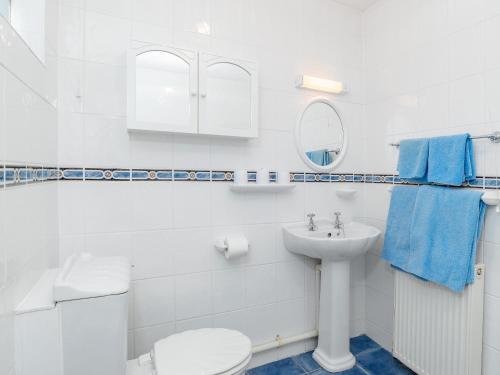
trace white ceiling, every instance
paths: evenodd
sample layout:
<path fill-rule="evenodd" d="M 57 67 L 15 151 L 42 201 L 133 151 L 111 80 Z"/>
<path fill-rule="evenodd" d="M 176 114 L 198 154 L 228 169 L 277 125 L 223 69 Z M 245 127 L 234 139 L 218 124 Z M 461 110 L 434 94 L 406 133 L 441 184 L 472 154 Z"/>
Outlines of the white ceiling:
<path fill-rule="evenodd" d="M 378 0 L 335 0 L 338 2 L 361 10 L 365 10 L 366 9 L 377 1 Z"/>

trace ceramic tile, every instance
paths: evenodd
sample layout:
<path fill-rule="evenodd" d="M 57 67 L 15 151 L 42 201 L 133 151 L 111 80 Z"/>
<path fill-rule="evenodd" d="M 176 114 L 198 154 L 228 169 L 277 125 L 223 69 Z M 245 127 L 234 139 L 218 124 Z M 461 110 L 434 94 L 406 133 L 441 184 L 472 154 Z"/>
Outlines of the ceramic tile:
<path fill-rule="evenodd" d="M 304 261 L 298 261 L 298 262 L 276 263 L 276 274 L 277 296 L 277 300 L 286 300 L 300 298 L 304 298 L 305 287 L 304 283 L 305 277 L 305 270 Z"/>
<path fill-rule="evenodd" d="M 126 66 L 126 53 L 128 48 L 131 31 L 131 26 L 129 21 L 92 12 L 87 12 L 85 18 L 85 60 L 95 62 L 108 64 Z M 96 4 L 108 3 L 109 1 L 105 2 L 89 0 Z M 127 1 L 116 1 L 119 3 L 124 3 Z"/>
<path fill-rule="evenodd" d="M 317 370 L 321 368 L 319 364 L 314 360 L 312 356 L 312 352 L 307 352 L 294 357 L 293 356 L 293 361 L 299 366 L 307 372 L 311 372 Z"/>
<path fill-rule="evenodd" d="M 212 277 L 213 289 L 213 313 L 219 313 L 237 310 L 243 308 L 245 303 L 245 284 L 244 273 L 242 269 L 234 268 L 214 272 Z"/>
<path fill-rule="evenodd" d="M 245 273 L 246 284 L 245 291 L 246 305 L 251 306 L 268 304 L 274 302 L 276 299 L 276 272 L 274 264 L 268 264 L 266 265 L 260 265 L 246 268 Z"/>
<path fill-rule="evenodd" d="M 366 375 L 366 372 L 362 370 L 358 367 L 354 367 L 354 368 L 345 371 L 337 372 L 334 374 L 343 375 Z M 329 372 L 322 369 L 319 369 L 308 374 L 313 375 L 324 375 L 333 374 Z"/>
<path fill-rule="evenodd" d="M 210 273 L 199 273 L 195 274 L 176 276 L 175 281 L 176 285 L 175 292 L 175 316 L 177 320 L 188 319 L 210 314 L 213 310 L 212 296 L 213 292 L 212 282 Z"/>
<path fill-rule="evenodd" d="M 392 357 L 390 353 L 384 349 L 377 349 L 379 350 L 369 351 L 365 352 L 358 355 L 357 358 L 358 365 L 369 373 L 376 374 L 392 375 L 415 374 L 403 365 L 398 361 Z"/>
<path fill-rule="evenodd" d="M 353 354 L 353 355 L 357 355 L 363 352 L 370 350 L 380 349 L 380 345 L 379 345 L 374 341 L 372 339 L 365 335 L 361 335 L 350 339 L 350 349 Z"/>
<path fill-rule="evenodd" d="M 270 364 L 252 369 L 247 371 L 248 375 L 301 375 L 306 373 L 303 369 L 296 364 L 292 359 L 288 358 Z"/>
<path fill-rule="evenodd" d="M 150 231 L 146 232 L 136 232 L 131 234 L 132 246 L 132 265 L 133 263 L 132 275 L 134 279 L 145 279 L 173 275 L 176 270 L 174 267 L 174 249 L 170 245 L 170 241 L 172 237 L 172 233 L 167 231 Z"/>
<path fill-rule="evenodd" d="M 156 278 L 151 279 L 135 281 L 133 285 L 134 293 L 134 328 L 143 327 L 170 322 L 175 320 L 174 311 L 174 278 Z"/>
<path fill-rule="evenodd" d="M 95 114 L 102 114 L 110 116 L 125 116 L 126 110 L 126 68 L 119 66 L 114 66 L 90 62 L 85 64 L 84 83 L 84 109 L 86 113 Z"/>
<path fill-rule="evenodd" d="M 59 52 L 60 56 L 76 59 L 82 59 L 84 52 L 84 23 L 85 13 L 83 10 L 73 7 L 62 5 L 60 12 L 59 31 L 60 35 L 59 40 Z"/>
<path fill-rule="evenodd" d="M 132 207 L 132 227 L 136 230 L 155 230 L 172 228 L 174 219 L 172 211 L 173 205 L 172 185 L 168 182 L 133 182 L 130 186 L 130 203 Z"/>
<path fill-rule="evenodd" d="M 108 0 L 104 1 L 98 0 L 86 0 L 85 7 L 86 5 L 86 9 L 92 12 L 96 12 L 122 18 L 129 18 L 131 9 L 131 0 Z"/>

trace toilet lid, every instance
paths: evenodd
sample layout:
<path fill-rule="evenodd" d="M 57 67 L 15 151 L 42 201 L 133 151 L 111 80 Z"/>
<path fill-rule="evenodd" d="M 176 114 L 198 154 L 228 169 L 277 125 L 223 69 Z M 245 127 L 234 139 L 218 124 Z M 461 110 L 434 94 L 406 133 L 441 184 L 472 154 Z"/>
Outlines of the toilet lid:
<path fill-rule="evenodd" d="M 154 348 L 154 356 L 155 368 L 158 375 L 217 375 L 227 372 L 241 364 L 251 356 L 251 342 L 248 337 L 237 331 L 225 329 L 198 329 L 172 335 L 155 343 Z"/>

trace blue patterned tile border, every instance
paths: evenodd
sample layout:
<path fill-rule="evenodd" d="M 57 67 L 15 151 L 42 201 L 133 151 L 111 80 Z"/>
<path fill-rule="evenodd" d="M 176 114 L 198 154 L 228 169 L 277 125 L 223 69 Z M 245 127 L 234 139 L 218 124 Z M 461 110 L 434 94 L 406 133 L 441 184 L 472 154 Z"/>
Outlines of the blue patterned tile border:
<path fill-rule="evenodd" d="M 6 166 L 4 169 L 4 182 L 5 186 L 11 186 L 18 185 L 20 184 L 19 173 L 19 167 L 14 167 Z"/>
<path fill-rule="evenodd" d="M 84 178 L 84 169 L 61 169 L 59 175 L 60 173 L 60 179 L 63 180 L 83 180 Z"/>
<path fill-rule="evenodd" d="M 484 177 L 484 186 L 485 188 L 496 189 L 500 188 L 500 179 L 496 178 L 490 178 L 486 177 L 485 179 Z"/>
<path fill-rule="evenodd" d="M 307 173 L 305 175 L 305 182 L 314 182 L 319 181 L 319 174 Z M 318 178 L 315 177 L 318 176 Z"/>
<path fill-rule="evenodd" d="M 14 166 L 8 165 L 0 168 L 0 187 L 6 187 L 57 180 L 66 181 L 172 181 L 203 182 L 231 182 L 235 179 L 233 171 L 221 170 L 210 171 L 204 170 L 138 169 L 115 169 L 93 168 L 64 168 L 33 166 Z M 342 173 L 337 174 L 302 172 L 290 172 L 290 182 L 295 183 L 343 183 L 404 184 L 412 184 L 400 179 L 398 175 Z M 500 177 L 485 177 L 479 176 L 474 180 L 469 182 L 462 187 L 492 189 L 500 189 Z M 256 180 L 256 171 L 248 171 L 248 180 L 253 184 Z M 271 182 L 276 182 L 277 172 L 273 171 L 269 173 Z"/>
<path fill-rule="evenodd" d="M 467 186 L 471 187 L 475 187 L 482 188 L 485 186 L 485 179 L 481 177 L 477 177 L 476 179 L 472 180 L 467 183 Z"/>
<path fill-rule="evenodd" d="M 132 170 L 131 173 L 131 180 L 134 181 L 140 181 L 149 180 L 150 178 L 150 172 L 145 170 Z M 153 177 L 157 176 L 155 174 L 151 176 Z"/>
<path fill-rule="evenodd" d="M 216 182 L 226 182 L 233 181 L 233 179 L 234 177 L 232 172 L 228 171 L 212 171 L 211 174 L 211 181 Z"/>
<path fill-rule="evenodd" d="M 361 183 L 365 182 L 365 175 L 355 174 L 353 176 L 353 182 L 357 182 Z"/>
<path fill-rule="evenodd" d="M 19 181 L 22 183 L 32 183 L 34 180 L 35 176 L 34 169 L 29 167 L 23 167 L 18 169 L 18 173 Z"/>
<path fill-rule="evenodd" d="M 319 182 L 331 182 L 331 175 L 329 174 L 320 174 L 319 177 Z"/>
<path fill-rule="evenodd" d="M 291 174 L 291 182 L 305 182 L 305 174 L 303 173 L 298 173 L 296 172 Z"/>
<path fill-rule="evenodd" d="M 57 174 L 58 172 L 57 168 L 36 166 L 9 165 L 0 167 L 0 187 L 9 187 L 43 182 L 57 180 L 58 178 Z"/>
<path fill-rule="evenodd" d="M 153 178 L 159 181 L 172 181 L 173 177 L 173 171 L 169 170 L 161 170 L 159 171 L 149 171 L 151 172 L 149 173 L 154 172 L 155 178 Z"/>
<path fill-rule="evenodd" d="M 105 171 L 101 170 L 91 169 L 85 169 L 83 174 L 84 174 L 85 181 L 86 180 L 103 180 L 105 175 Z"/>

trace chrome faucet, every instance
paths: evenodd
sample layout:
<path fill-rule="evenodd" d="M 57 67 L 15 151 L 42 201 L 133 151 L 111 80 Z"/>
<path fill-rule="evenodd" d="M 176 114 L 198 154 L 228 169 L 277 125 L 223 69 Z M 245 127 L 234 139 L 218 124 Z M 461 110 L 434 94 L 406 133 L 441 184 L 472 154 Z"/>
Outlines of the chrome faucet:
<path fill-rule="evenodd" d="M 317 226 L 314 222 L 314 217 L 317 216 L 313 213 L 311 213 L 306 216 L 309 218 L 308 229 L 310 231 L 315 231 L 319 228 Z"/>
<path fill-rule="evenodd" d="M 341 234 L 344 234 L 344 223 L 340 220 L 341 212 L 334 212 L 335 217 L 334 228 L 337 232 L 335 236 L 340 237 Z"/>

